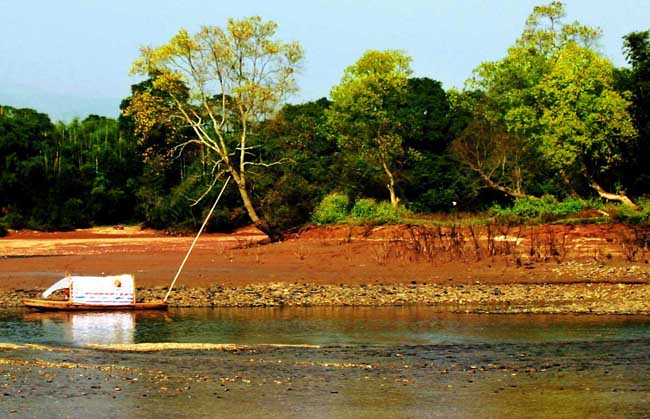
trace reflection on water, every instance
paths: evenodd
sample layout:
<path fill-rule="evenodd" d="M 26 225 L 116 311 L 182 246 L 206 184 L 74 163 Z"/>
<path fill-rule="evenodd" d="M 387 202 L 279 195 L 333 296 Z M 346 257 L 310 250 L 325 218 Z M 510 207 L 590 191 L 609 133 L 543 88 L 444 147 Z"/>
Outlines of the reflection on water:
<path fill-rule="evenodd" d="M 98 417 L 223 417 L 256 418 L 278 414 L 284 418 L 471 418 L 574 418 L 647 417 L 650 394 L 650 319 L 644 317 L 598 316 L 481 315 L 440 313 L 429 307 L 382 308 L 175 309 L 168 312 L 40 313 L 21 311 L 0 311 L 0 340 L 9 342 L 65 344 L 151 342 L 273 343 L 323 344 L 322 348 L 264 347 L 229 352 L 207 351 L 176 351 L 149 353 L 103 352 L 81 348 L 3 350 L 0 383 L 4 396 L 0 396 L 0 418 L 11 412 L 17 417 L 74 417 L 93 412 Z M 62 368 L 44 368 L 33 359 L 65 364 Z M 83 364 L 83 368 L 69 369 L 69 362 Z"/>
<path fill-rule="evenodd" d="M 70 345 L 157 342 L 267 344 L 365 345 L 486 343 L 497 342 L 557 342 L 637 339 L 650 338 L 650 321 L 647 317 L 613 316 L 492 315 L 444 313 L 429 307 L 314 307 L 310 308 L 233 308 L 211 309 L 171 309 L 167 312 L 42 312 L 10 311 L 0 312 L 0 341 L 20 343 L 46 343 Z"/>
<path fill-rule="evenodd" d="M 127 344 L 134 343 L 135 324 L 136 320 L 133 312 L 88 312 L 84 313 L 66 312 L 32 313 L 23 316 L 27 320 L 40 322 L 45 335 L 62 336 L 62 341 L 56 343 L 70 343 L 75 345 L 94 344 Z"/>
<path fill-rule="evenodd" d="M 0 313 L 0 340 L 4 342 L 21 343 L 58 344 L 81 346 L 87 344 L 126 344 L 135 343 L 136 325 L 140 322 L 147 322 L 146 318 L 155 313 L 141 313 L 130 311 L 122 311 L 100 312 L 95 311 L 81 312 L 48 312 L 29 311 L 21 313 L 13 312 Z"/>

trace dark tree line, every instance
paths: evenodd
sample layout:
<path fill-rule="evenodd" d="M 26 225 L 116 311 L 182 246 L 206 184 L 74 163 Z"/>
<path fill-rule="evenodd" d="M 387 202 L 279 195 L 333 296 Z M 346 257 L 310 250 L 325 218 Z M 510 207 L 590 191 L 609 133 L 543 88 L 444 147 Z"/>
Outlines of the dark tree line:
<path fill-rule="evenodd" d="M 0 203 L 3 223 L 13 228 L 58 229 L 68 229 L 125 220 L 135 219 L 136 192 L 141 165 L 135 145 L 121 133 L 116 120 L 92 115 L 82 121 L 75 120 L 68 124 L 59 123 L 53 124 L 47 115 L 28 109 L 17 109 L 2 105 L 0 112 Z"/>

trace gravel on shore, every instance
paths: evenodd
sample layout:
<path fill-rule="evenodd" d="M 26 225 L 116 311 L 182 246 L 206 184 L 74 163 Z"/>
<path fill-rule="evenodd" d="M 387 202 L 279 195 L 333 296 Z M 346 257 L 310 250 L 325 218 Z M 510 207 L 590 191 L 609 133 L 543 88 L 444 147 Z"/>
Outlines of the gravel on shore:
<path fill-rule="evenodd" d="M 260 285 L 250 285 L 235 288 L 215 285 L 208 288 L 188 287 L 181 286 L 172 292 L 168 301 L 171 307 L 268 307 L 291 306 L 386 306 L 423 305 L 440 307 L 441 311 L 486 313 L 601 314 L 637 314 L 650 315 L 650 284 L 600 283 L 548 284 L 521 284 L 487 285 L 478 283 L 469 285 L 446 285 L 424 284 L 394 285 L 328 285 L 273 283 Z M 0 292 L 0 307 L 21 307 L 22 299 L 38 297 L 42 290 L 15 290 Z M 166 294 L 167 287 L 138 289 L 138 301 L 160 300 Z"/>

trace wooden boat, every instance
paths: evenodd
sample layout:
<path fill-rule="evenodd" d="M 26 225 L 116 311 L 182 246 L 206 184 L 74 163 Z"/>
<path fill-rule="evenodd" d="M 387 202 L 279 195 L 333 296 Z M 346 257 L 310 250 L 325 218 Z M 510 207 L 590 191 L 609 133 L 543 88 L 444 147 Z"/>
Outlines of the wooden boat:
<path fill-rule="evenodd" d="M 59 281 L 43 292 L 43 299 L 23 299 L 23 304 L 28 307 L 40 310 L 124 310 L 164 310 L 168 307 L 167 300 L 174 286 L 198 239 L 201 234 L 228 184 L 230 177 L 228 177 L 193 241 L 172 282 L 163 300 L 144 302 L 136 302 L 134 280 L 133 276 L 128 274 L 113 276 L 67 276 Z M 67 295 L 67 300 L 50 300 L 46 299 L 57 290 L 64 290 Z"/>
<path fill-rule="evenodd" d="M 104 310 L 165 310 L 168 308 L 168 304 L 162 300 L 158 301 L 143 302 L 119 305 L 110 305 L 82 304 L 74 303 L 68 300 L 27 299 L 23 299 L 23 303 L 26 307 L 41 310 L 73 311 Z"/>
<path fill-rule="evenodd" d="M 132 275 L 124 275 L 93 277 L 89 276 L 68 276 L 58 281 L 42 293 L 43 298 L 31 299 L 24 299 L 23 304 L 28 307 L 40 310 L 138 310 L 165 310 L 168 306 L 165 301 L 136 302 L 134 279 Z M 68 298 L 64 300 L 53 300 L 47 298 L 58 290 L 62 290 Z"/>

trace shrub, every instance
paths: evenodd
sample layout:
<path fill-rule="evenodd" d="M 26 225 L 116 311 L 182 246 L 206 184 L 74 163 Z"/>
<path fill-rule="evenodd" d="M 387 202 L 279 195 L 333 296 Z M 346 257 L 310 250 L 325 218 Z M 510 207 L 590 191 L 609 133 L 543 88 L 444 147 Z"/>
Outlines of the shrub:
<path fill-rule="evenodd" d="M 582 199 L 576 198 L 572 198 L 559 202 L 553 195 L 545 195 L 540 198 L 522 198 L 515 200 L 513 206 L 505 208 L 497 205 L 490 208 L 490 213 L 501 219 L 515 220 L 516 219 L 538 219 L 544 221 L 550 221 L 567 215 L 574 214 L 586 209 L 599 207 L 598 204 Z"/>
<path fill-rule="evenodd" d="M 554 212 L 555 215 L 568 215 L 575 214 L 581 211 L 588 209 L 600 208 L 602 205 L 599 203 L 591 201 L 578 198 L 570 198 L 558 203 Z"/>
<path fill-rule="evenodd" d="M 351 217 L 362 220 L 368 220 L 373 218 L 376 216 L 377 204 L 374 199 L 367 198 L 363 198 L 357 200 L 354 205 L 350 212 Z"/>
<path fill-rule="evenodd" d="M 346 194 L 336 193 L 331 193 L 326 196 L 323 199 L 316 208 L 312 216 L 312 221 L 317 224 L 333 224 L 344 220 L 348 216 L 349 200 Z"/>
<path fill-rule="evenodd" d="M 7 235 L 8 233 L 7 226 L 2 223 L 0 223 L 0 237 L 3 237 Z"/>
<path fill-rule="evenodd" d="M 388 202 L 383 201 L 379 203 L 376 207 L 376 211 L 375 215 L 374 222 L 378 224 L 382 224 L 397 223 L 401 221 L 401 217 L 406 214 L 406 210 L 402 207 L 394 207 Z"/>
<path fill-rule="evenodd" d="M 2 224 L 7 228 L 11 228 L 17 230 L 24 229 L 26 226 L 25 218 L 15 212 L 10 212 L 4 216 L 0 222 Z"/>
<path fill-rule="evenodd" d="M 402 216 L 407 211 L 401 207 L 394 208 L 390 203 L 385 201 L 378 203 L 373 199 L 364 198 L 356 201 L 354 206 L 351 211 L 350 215 L 354 222 L 377 224 L 387 224 L 400 222 Z"/>
<path fill-rule="evenodd" d="M 610 214 L 613 219 L 620 222 L 631 224 L 638 224 L 650 222 L 650 200 L 646 199 L 641 199 L 638 203 L 640 208 L 637 210 L 631 208 L 623 205 L 608 205 L 605 210 L 606 212 Z"/>

